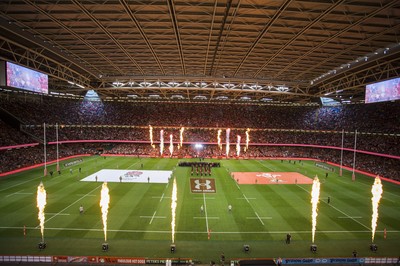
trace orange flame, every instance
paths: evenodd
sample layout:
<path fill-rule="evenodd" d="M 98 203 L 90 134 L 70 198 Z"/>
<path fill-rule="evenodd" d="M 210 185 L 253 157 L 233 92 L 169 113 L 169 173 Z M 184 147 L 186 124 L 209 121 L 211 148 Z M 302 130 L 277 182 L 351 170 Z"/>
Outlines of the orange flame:
<path fill-rule="evenodd" d="M 248 145 L 250 140 L 249 132 L 250 134 L 250 130 L 248 127 L 245 133 L 246 135 L 246 145 L 244 149 L 245 153 L 248 149 Z"/>
<path fill-rule="evenodd" d="M 375 179 L 374 183 L 371 190 L 372 194 L 373 195 L 371 199 L 372 201 L 372 212 L 373 210 L 372 217 L 371 225 L 372 229 L 372 242 L 374 242 L 374 237 L 377 225 L 378 215 L 378 209 L 380 200 L 382 196 L 383 191 L 383 187 L 381 181 L 381 180 L 378 175 Z"/>
<path fill-rule="evenodd" d="M 222 130 L 220 128 L 217 133 L 218 146 L 220 149 L 221 150 L 222 150 L 221 135 Z"/>
<path fill-rule="evenodd" d="M 170 155 L 172 158 L 173 152 L 173 136 L 174 135 L 170 134 L 170 146 L 169 147 Z"/>
<path fill-rule="evenodd" d="M 101 195 L 100 205 L 102 214 L 103 228 L 105 241 L 107 241 L 107 218 L 109 205 L 110 201 L 109 190 L 107 184 L 107 182 L 104 182 L 102 186 Z"/>
<path fill-rule="evenodd" d="M 160 130 L 160 153 L 161 157 L 163 155 L 164 145 L 164 130 Z"/>
<path fill-rule="evenodd" d="M 171 212 L 172 216 L 171 225 L 172 239 L 172 243 L 174 243 L 175 239 L 175 222 L 176 216 L 177 198 L 177 189 L 176 178 L 174 178 L 173 185 L 172 195 L 171 200 Z"/>
<path fill-rule="evenodd" d="M 226 154 L 227 158 L 229 156 L 230 144 L 230 129 L 229 127 L 226 131 Z"/>
<path fill-rule="evenodd" d="M 237 139 L 236 150 L 236 155 L 239 156 L 240 156 L 240 152 L 241 150 L 240 146 L 241 136 L 239 135 L 237 135 Z"/>
<path fill-rule="evenodd" d="M 317 221 L 316 219 L 318 214 L 317 213 L 317 206 L 319 201 L 320 189 L 320 182 L 317 176 L 313 179 L 312 191 L 311 195 L 312 195 L 311 201 L 312 205 L 312 243 L 314 243 L 315 234 Z"/>
<path fill-rule="evenodd" d="M 37 190 L 37 206 L 39 210 L 38 214 L 38 218 L 40 222 L 41 233 L 42 237 L 42 241 L 44 241 L 44 229 L 45 215 L 44 211 L 46 203 L 46 191 L 42 182 L 41 182 L 38 187 Z"/>
<path fill-rule="evenodd" d="M 179 149 L 183 146 L 183 137 L 184 127 L 181 127 L 180 132 L 180 142 L 178 146 L 178 150 Z"/>
<path fill-rule="evenodd" d="M 153 143 L 153 128 L 150 124 L 149 126 L 149 132 L 151 145 L 153 148 L 154 150 L 155 146 Z"/>

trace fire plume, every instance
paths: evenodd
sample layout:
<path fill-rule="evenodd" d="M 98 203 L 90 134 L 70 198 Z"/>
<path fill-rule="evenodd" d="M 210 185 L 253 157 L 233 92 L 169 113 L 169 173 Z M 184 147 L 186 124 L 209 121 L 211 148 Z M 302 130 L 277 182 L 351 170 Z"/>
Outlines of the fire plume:
<path fill-rule="evenodd" d="M 153 148 L 154 150 L 155 146 L 153 143 L 153 128 L 150 124 L 149 126 L 149 130 L 150 140 L 151 145 Z"/>
<path fill-rule="evenodd" d="M 246 135 L 246 145 L 244 149 L 245 153 L 248 149 L 248 145 L 250 140 L 250 136 L 249 132 L 250 134 L 250 130 L 248 127 L 245 133 Z"/>
<path fill-rule="evenodd" d="M 226 157 L 229 157 L 230 143 L 230 128 L 226 129 Z"/>
<path fill-rule="evenodd" d="M 173 147 L 173 136 L 174 135 L 170 134 L 170 145 L 169 148 L 171 158 L 173 154 L 174 145 Z"/>
<path fill-rule="evenodd" d="M 160 130 L 160 153 L 161 157 L 163 155 L 164 145 L 164 130 Z"/>
<path fill-rule="evenodd" d="M 180 132 L 180 142 L 178 146 L 178 150 L 179 149 L 183 146 L 183 137 L 184 127 L 181 127 Z"/>
<path fill-rule="evenodd" d="M 102 214 L 103 228 L 105 241 L 107 241 L 107 218 L 110 200 L 109 190 L 107 184 L 107 182 L 104 182 L 102 186 L 101 192 L 101 196 L 100 205 Z"/>
<path fill-rule="evenodd" d="M 241 150 L 240 146 L 241 136 L 239 135 L 237 135 L 237 139 L 236 150 L 236 155 L 239 156 L 240 156 L 240 152 Z"/>
<path fill-rule="evenodd" d="M 172 241 L 173 244 L 175 241 L 175 222 L 176 216 L 177 198 L 177 189 L 176 178 L 174 178 L 173 185 L 172 195 L 171 200 L 171 212 L 172 218 L 171 223 Z"/>
<path fill-rule="evenodd" d="M 220 128 L 217 133 L 218 146 L 220 149 L 221 150 L 222 150 L 221 135 L 222 130 Z"/>
<path fill-rule="evenodd" d="M 374 183 L 371 190 L 372 194 L 373 195 L 371 199 L 372 201 L 372 219 L 371 223 L 372 233 L 372 242 L 374 242 L 374 238 L 377 225 L 378 217 L 378 209 L 380 200 L 382 196 L 383 191 L 383 187 L 381 181 L 381 180 L 378 175 L 375 179 Z"/>
<path fill-rule="evenodd" d="M 37 190 L 37 206 L 39 210 L 38 214 L 38 218 L 40 222 L 41 236 L 42 234 L 42 241 L 44 241 L 44 229 L 45 215 L 44 211 L 46 203 L 46 191 L 42 182 L 41 182 L 38 187 Z"/>
<path fill-rule="evenodd" d="M 319 201 L 320 189 L 320 182 L 317 176 L 316 176 L 313 181 L 311 196 L 312 210 L 312 243 L 314 243 L 315 234 L 317 221 L 317 206 Z"/>

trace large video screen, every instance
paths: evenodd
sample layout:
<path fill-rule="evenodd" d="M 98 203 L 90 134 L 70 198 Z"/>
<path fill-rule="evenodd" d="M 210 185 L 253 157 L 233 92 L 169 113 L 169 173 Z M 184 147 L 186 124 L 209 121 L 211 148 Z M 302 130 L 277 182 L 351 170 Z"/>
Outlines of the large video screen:
<path fill-rule="evenodd" d="M 6 64 L 6 85 L 12 87 L 35 92 L 48 94 L 48 75 L 39 72 L 8 62 Z"/>
<path fill-rule="evenodd" d="M 397 79 L 393 79 L 368 85 L 366 86 L 365 99 L 365 103 L 370 103 L 388 101 L 392 101 L 400 99 L 400 78 L 395 78 Z"/>

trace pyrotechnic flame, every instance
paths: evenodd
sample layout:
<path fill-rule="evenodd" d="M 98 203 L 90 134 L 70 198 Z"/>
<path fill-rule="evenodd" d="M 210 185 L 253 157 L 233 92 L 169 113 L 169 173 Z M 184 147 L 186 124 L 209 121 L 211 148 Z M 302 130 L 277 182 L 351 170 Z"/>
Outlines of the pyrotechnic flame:
<path fill-rule="evenodd" d="M 248 127 L 245 133 L 246 135 L 246 145 L 244 149 L 245 153 L 248 149 L 248 145 L 250 140 L 249 134 L 250 130 Z"/>
<path fill-rule="evenodd" d="M 381 180 L 378 175 L 375 179 L 374 183 L 371 190 L 372 194 L 373 195 L 371 199 L 372 201 L 372 212 L 373 210 L 372 217 L 371 225 L 372 229 L 372 242 L 374 242 L 374 238 L 375 232 L 377 226 L 378 214 L 378 209 L 380 200 L 382 196 L 383 191 L 383 187 L 381 181 Z"/>
<path fill-rule="evenodd" d="M 240 156 L 240 152 L 241 150 L 240 146 L 241 136 L 237 135 L 237 139 L 236 150 L 236 155 L 239 156 Z"/>
<path fill-rule="evenodd" d="M 160 153 L 161 157 L 163 155 L 164 145 L 164 130 L 160 130 Z"/>
<path fill-rule="evenodd" d="M 312 243 L 314 243 L 315 233 L 317 221 L 316 219 L 317 217 L 317 206 L 319 201 L 320 189 L 320 182 L 317 176 L 316 176 L 313 181 L 312 190 L 312 196 L 311 200 L 312 206 Z"/>
<path fill-rule="evenodd" d="M 41 233 L 42 237 L 42 243 L 44 240 L 44 229 L 45 215 L 44 211 L 46 203 L 46 191 L 42 182 L 41 182 L 38 187 L 37 190 L 37 206 L 39 210 L 38 214 L 38 218 L 40 222 Z"/>
<path fill-rule="evenodd" d="M 170 134 L 170 145 L 169 148 L 171 158 L 173 154 L 173 147 L 174 149 L 173 144 L 173 136 L 174 135 Z"/>
<path fill-rule="evenodd" d="M 174 178 L 173 185 L 172 195 L 171 200 L 171 212 L 172 216 L 171 225 L 172 239 L 172 243 L 174 243 L 175 239 L 175 219 L 176 215 L 177 199 L 177 191 L 176 178 Z"/>
<path fill-rule="evenodd" d="M 102 214 L 103 228 L 105 241 L 107 241 L 107 218 L 109 205 L 110 201 L 109 190 L 107 186 L 107 182 L 104 182 L 102 186 L 101 195 L 100 205 Z"/>
<path fill-rule="evenodd" d="M 153 143 L 153 128 L 150 124 L 149 126 L 149 132 L 151 145 L 153 148 L 154 150 L 155 146 Z"/>
<path fill-rule="evenodd" d="M 226 154 L 227 158 L 229 156 L 230 144 L 230 129 L 229 127 L 226 131 Z"/>
<path fill-rule="evenodd" d="M 178 150 L 179 149 L 183 146 L 183 137 L 184 127 L 181 127 L 180 132 L 180 142 L 178 146 Z"/>
<path fill-rule="evenodd" d="M 222 130 L 220 129 L 219 128 L 217 135 L 218 145 L 220 149 L 221 150 L 222 150 L 221 135 Z"/>

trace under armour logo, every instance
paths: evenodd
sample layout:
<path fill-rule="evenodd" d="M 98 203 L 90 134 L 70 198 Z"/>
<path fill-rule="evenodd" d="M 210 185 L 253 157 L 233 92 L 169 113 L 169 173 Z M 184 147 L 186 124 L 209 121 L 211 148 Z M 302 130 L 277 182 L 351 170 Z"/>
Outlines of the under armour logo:
<path fill-rule="evenodd" d="M 212 188 L 211 184 L 210 186 L 211 181 L 209 180 L 205 180 L 205 183 L 200 183 L 200 180 L 195 180 L 194 183 L 195 183 L 195 187 L 196 189 L 200 189 L 201 186 L 205 186 L 207 190 Z"/>

